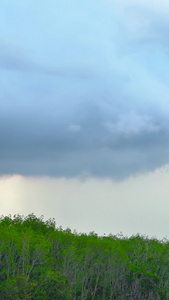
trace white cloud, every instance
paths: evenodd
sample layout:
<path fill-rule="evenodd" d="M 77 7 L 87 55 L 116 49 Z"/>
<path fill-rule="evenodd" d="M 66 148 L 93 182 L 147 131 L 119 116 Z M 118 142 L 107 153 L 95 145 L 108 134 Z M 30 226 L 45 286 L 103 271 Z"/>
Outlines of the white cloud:
<path fill-rule="evenodd" d="M 137 2 L 133 0 L 105 0 L 105 3 L 111 6 L 113 5 L 117 8 L 122 11 L 129 9 L 127 8 L 136 7 L 143 7 L 149 9 L 153 11 L 162 12 L 166 12 L 166 10 L 169 10 L 169 2 L 166 0 L 155 0 L 157 1 L 151 0 L 148 1 L 144 0 L 137 0 Z"/>
<path fill-rule="evenodd" d="M 127 135 L 137 135 L 143 132 L 146 133 L 153 132 L 157 132 L 161 129 L 155 123 L 154 119 L 151 116 L 147 115 L 140 115 L 133 111 L 132 111 L 127 114 L 124 114 L 119 116 L 119 120 L 116 123 L 108 122 L 105 124 L 108 130 L 109 130 L 112 132 L 119 133 Z"/>
<path fill-rule="evenodd" d="M 160 1 L 156 1 L 150 0 L 151 1 L 140 0 L 136 1 L 128 0 L 108 0 L 104 2 L 108 5 L 108 6 L 113 15 L 121 26 L 125 32 L 125 39 L 127 38 L 133 41 L 133 39 L 137 41 L 147 39 L 147 42 L 153 42 L 159 43 L 162 38 L 158 29 L 159 25 L 162 26 L 163 22 L 168 22 L 169 2 L 164 0 Z"/>
<path fill-rule="evenodd" d="M 81 126 L 77 124 L 70 124 L 68 127 L 68 131 L 73 132 L 71 133 L 75 133 L 81 131 Z"/>

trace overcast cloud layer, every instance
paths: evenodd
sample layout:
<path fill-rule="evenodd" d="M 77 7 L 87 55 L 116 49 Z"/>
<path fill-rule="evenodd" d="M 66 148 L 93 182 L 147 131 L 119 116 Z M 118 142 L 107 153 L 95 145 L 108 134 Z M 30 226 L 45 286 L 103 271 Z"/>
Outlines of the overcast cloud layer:
<path fill-rule="evenodd" d="M 51 0 L 47 1 L 33 0 L 8 1 L 2 0 L 0 4 L 0 109 L 0 174 L 46 175 L 70 177 L 79 175 L 86 176 L 112 177 L 116 179 L 123 178 L 141 172 L 150 171 L 169 163 L 169 42 L 168 38 L 169 30 L 169 6 L 168 1 L 139 1 L 105 0 L 87 0 L 83 1 L 71 0 Z"/>

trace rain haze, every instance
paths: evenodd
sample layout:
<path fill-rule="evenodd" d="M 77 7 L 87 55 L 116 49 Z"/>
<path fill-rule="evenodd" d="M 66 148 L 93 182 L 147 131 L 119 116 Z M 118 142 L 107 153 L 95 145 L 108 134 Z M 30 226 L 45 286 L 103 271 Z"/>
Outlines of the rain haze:
<path fill-rule="evenodd" d="M 0 129 L 0 190 L 1 214 L 5 215 L 18 213 L 26 215 L 33 212 L 38 216 L 42 215 L 46 218 L 54 217 L 58 226 L 68 227 L 83 232 L 95 231 L 99 234 L 115 234 L 122 231 L 127 236 L 138 233 L 161 238 L 168 235 L 169 181 L 169 45 L 168 37 L 169 29 L 169 5 L 168 1 L 96 0 L 79 1 L 75 0 L 42 1 L 38 0 L 12 1 L 0 0 L 0 7 Z"/>

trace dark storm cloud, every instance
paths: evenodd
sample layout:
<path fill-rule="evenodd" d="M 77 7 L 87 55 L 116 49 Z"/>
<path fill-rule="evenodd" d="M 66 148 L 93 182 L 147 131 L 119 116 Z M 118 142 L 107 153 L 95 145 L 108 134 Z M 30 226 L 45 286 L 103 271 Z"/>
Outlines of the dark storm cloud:
<path fill-rule="evenodd" d="M 0 149 L 1 165 L 1 174 L 17 173 L 27 175 L 75 176 L 83 175 L 104 176 L 104 177 L 111 176 L 115 178 L 122 178 L 129 175 L 154 169 L 168 162 L 169 158 L 168 148 L 169 146 L 169 135 L 167 131 L 163 126 L 163 121 L 157 116 L 156 120 L 140 115 L 129 114 L 128 119 L 133 115 L 134 123 L 130 124 L 129 119 L 126 124 L 126 116 L 117 117 L 112 115 L 111 124 L 106 122 L 110 115 L 105 113 L 94 103 L 88 106 L 84 105 L 73 118 L 70 116 L 65 120 L 59 120 L 59 113 L 55 120 L 53 115 L 46 114 L 46 118 L 40 119 L 40 109 L 38 115 L 32 117 L 31 112 L 20 117 L 16 118 L 12 115 L 10 120 L 7 115 L 1 117 L 1 131 L 0 135 L 1 145 Z M 122 119 L 125 119 L 123 125 Z"/>
<path fill-rule="evenodd" d="M 50 1 L 51 6 L 41 2 L 21 2 L 14 8 L 17 19 L 11 13 L 12 23 L 7 22 L 1 17 L 1 26 L 4 30 L 4 37 L 0 41 L 0 158 L 0 174 L 9 174 L 18 173 L 28 175 L 75 176 L 87 176 L 112 177 L 119 179 L 141 172 L 153 170 L 169 162 L 169 127 L 168 123 L 169 109 L 168 67 L 169 63 L 166 38 L 169 26 L 168 19 L 157 9 L 153 9 L 143 0 L 143 7 L 140 0 L 134 7 L 131 1 L 111 1 L 92 2 L 86 0 L 84 3 L 73 1 L 71 5 L 65 6 L 62 1 Z M 5 1 L 3 7 L 3 14 L 8 18 L 9 8 Z M 112 11 L 105 3 L 107 2 L 112 6 Z M 42 9 L 39 15 L 39 7 Z"/>

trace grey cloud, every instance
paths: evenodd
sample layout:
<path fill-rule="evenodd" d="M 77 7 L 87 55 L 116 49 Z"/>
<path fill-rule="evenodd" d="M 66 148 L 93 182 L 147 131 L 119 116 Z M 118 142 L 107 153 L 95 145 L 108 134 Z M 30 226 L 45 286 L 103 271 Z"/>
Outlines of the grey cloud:
<path fill-rule="evenodd" d="M 55 61 L 55 54 L 50 60 L 47 54 L 43 63 L 39 62 L 25 50 L 20 47 L 1 43 L 0 52 L 1 81 L 0 100 L 0 174 L 7 174 L 19 173 L 26 175 L 75 176 L 88 176 L 111 177 L 119 179 L 141 172 L 152 170 L 169 162 L 169 136 L 168 115 L 169 111 L 168 98 L 168 83 L 158 81 L 159 73 L 149 69 L 146 64 L 151 56 L 151 51 L 147 54 L 147 44 L 155 45 L 158 43 L 163 46 L 167 35 L 168 23 L 166 19 L 162 21 L 161 15 L 156 19 L 156 12 L 150 12 L 150 8 L 143 7 L 140 16 L 138 7 L 133 7 L 122 15 L 126 18 L 112 18 L 109 26 L 105 25 L 106 36 L 102 30 L 103 43 L 99 39 L 99 32 L 95 28 L 87 43 L 88 32 L 80 38 L 86 40 L 75 50 L 71 40 L 66 45 L 71 47 L 71 53 L 64 62 L 65 57 L 60 53 L 61 61 L 52 66 L 44 61 Z M 88 64 L 89 55 L 85 56 L 87 50 L 92 53 L 91 59 L 95 59 L 96 64 Z M 134 51 L 139 52 L 140 56 L 133 55 Z M 131 54 L 124 57 L 119 54 Z M 95 40 L 95 29 L 98 36 Z M 73 58 L 69 65 L 68 59 Z M 75 36 L 80 35 L 80 29 Z M 133 24 L 138 26 L 132 28 Z M 76 62 L 76 53 L 78 57 Z"/>
<path fill-rule="evenodd" d="M 76 93 L 76 84 L 67 87 L 67 83 L 64 79 L 60 85 L 54 81 L 51 87 L 48 80 L 44 81 L 47 90 L 44 94 L 44 85 L 40 81 L 38 89 L 33 91 L 33 99 L 29 86 L 16 99 L 13 105 L 12 95 L 7 95 L 1 103 L 0 116 L 0 124 L 1 128 L 0 135 L 0 170 L 1 174 L 6 174 L 19 173 L 25 175 L 77 176 L 85 176 L 89 175 L 106 177 L 111 176 L 117 179 L 132 175 L 138 172 L 152 170 L 168 162 L 169 157 L 167 151 L 169 144 L 168 125 L 168 116 L 163 114 L 158 110 L 154 110 L 153 106 L 145 108 L 144 103 L 135 101 L 134 96 L 127 95 L 123 96 L 123 91 L 119 86 L 121 82 L 126 89 L 126 82 L 124 78 L 118 77 L 114 73 L 115 81 L 119 84 L 113 84 L 113 89 L 107 88 L 105 80 L 99 80 L 86 92 Z M 63 87 L 63 91 L 59 86 Z"/>
<path fill-rule="evenodd" d="M 37 61 L 29 57 L 26 50 L 22 49 L 22 47 L 16 46 L 14 47 L 10 45 L 6 44 L 0 43 L 0 67 L 1 71 L 6 70 L 20 72 L 25 73 L 23 72 L 28 72 L 50 76 L 74 78 L 89 79 L 95 78 L 97 76 L 95 72 L 91 69 L 85 66 L 86 65 L 77 66 L 76 68 L 72 66 L 71 61 L 69 65 L 63 66 L 59 66 L 59 61 L 57 62 L 58 66 L 55 64 L 56 66 L 47 65 L 40 63 Z"/>
<path fill-rule="evenodd" d="M 93 105 L 83 106 L 74 117 L 73 121 L 71 115 L 64 121 L 52 119 L 51 123 L 44 120 L 33 118 L 29 115 L 22 118 L 8 120 L 5 118 L 1 118 L 0 149 L 0 154 L 1 174 L 19 173 L 25 175 L 34 175 L 69 176 L 97 176 L 106 177 L 110 176 L 119 179 L 130 175 L 155 169 L 168 162 L 169 158 L 168 148 L 169 146 L 169 134 L 166 128 L 163 128 L 163 123 L 159 116 L 144 116 L 141 125 L 136 122 L 131 120 L 129 134 L 126 135 L 124 123 L 120 130 L 115 130 L 118 125 L 117 116 L 110 120 L 114 126 L 112 131 L 105 127 L 105 121 L 106 123 L 109 115 L 103 114 L 98 105 L 93 103 Z M 132 132 L 132 123 L 137 128 Z M 136 113 L 134 118 L 141 118 Z M 129 122 L 125 120 L 126 124 L 126 131 Z M 133 113 L 129 114 L 131 118 Z"/>

